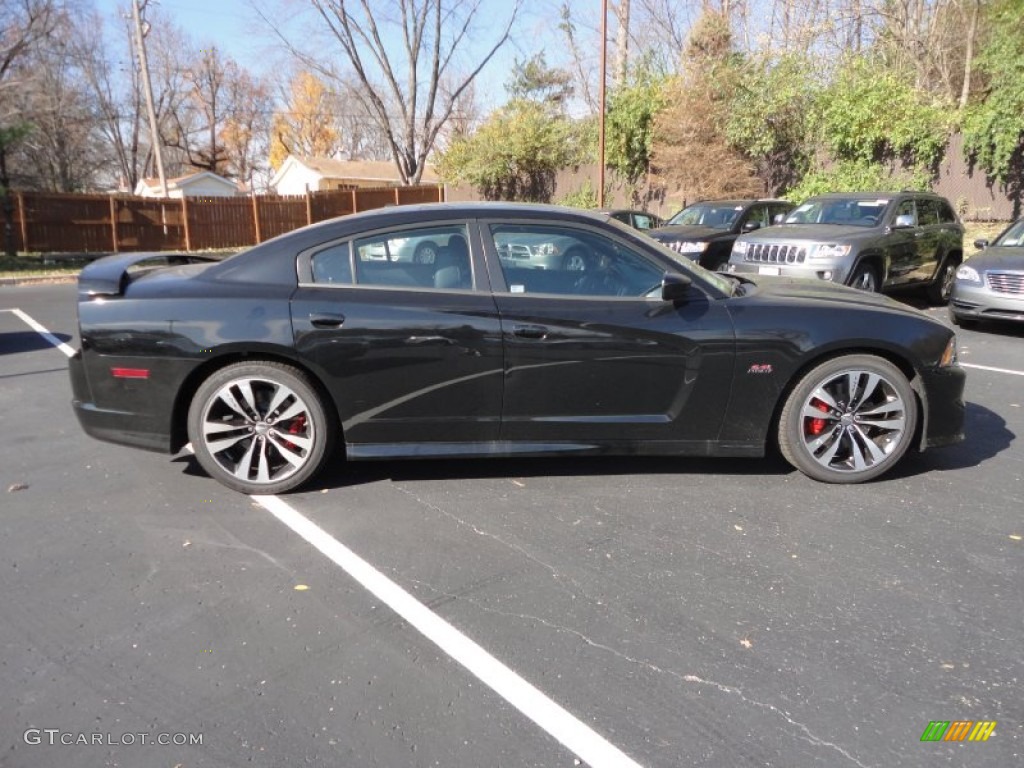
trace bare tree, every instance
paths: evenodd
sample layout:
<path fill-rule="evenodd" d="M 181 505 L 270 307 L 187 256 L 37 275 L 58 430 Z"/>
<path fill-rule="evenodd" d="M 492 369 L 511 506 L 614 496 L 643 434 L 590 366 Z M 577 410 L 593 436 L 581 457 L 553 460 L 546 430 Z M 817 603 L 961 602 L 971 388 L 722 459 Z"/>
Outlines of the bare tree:
<path fill-rule="evenodd" d="M 184 72 L 186 100 L 176 108 L 168 111 L 172 131 L 165 138 L 167 145 L 180 151 L 190 167 L 247 180 L 256 161 L 252 149 L 257 133 L 265 136 L 269 131 L 268 121 L 270 98 L 267 89 L 229 57 L 224 57 L 215 46 L 199 50 Z"/>
<path fill-rule="evenodd" d="M 50 35 L 56 22 L 56 5 L 54 0 L 0 0 L 0 194 L 4 220 L 4 247 L 7 254 L 13 256 L 15 252 L 13 218 L 14 206 L 10 191 L 10 180 L 7 161 L 10 148 L 17 144 L 27 134 L 27 128 L 17 106 L 8 98 L 8 94 L 17 90 L 20 78 L 19 63 L 34 47 Z"/>
<path fill-rule="evenodd" d="M 397 0 L 390 4 L 398 14 L 391 18 L 368 0 L 309 0 L 322 26 L 339 47 L 359 86 L 359 97 L 386 139 L 403 183 L 418 183 L 441 129 L 451 117 L 460 96 L 508 39 L 519 9 L 519 0 L 514 0 L 509 18 L 493 42 L 469 68 L 466 75 L 455 76 L 456 56 L 462 56 L 474 30 L 473 23 L 481 13 L 481 0 L 444 3 L 440 0 Z M 308 46 L 299 47 L 282 36 L 289 48 L 306 67 L 336 81 L 344 79 L 344 74 L 332 67 L 319 50 L 315 56 L 308 54 Z M 442 89 L 441 84 L 449 78 L 454 87 Z M 276 25 L 264 15 L 268 24 L 276 29 Z"/>
<path fill-rule="evenodd" d="M 598 68 L 594 64 L 593 56 L 588 56 L 583 53 L 578 34 L 578 27 L 572 17 L 571 8 L 569 2 L 564 2 L 560 9 L 561 20 L 559 28 L 565 36 L 572 62 L 572 73 L 577 85 L 574 90 L 583 100 L 591 114 L 596 114 L 599 110 L 599 105 L 592 80 Z M 587 46 L 592 50 L 600 48 L 596 46 Z"/>
<path fill-rule="evenodd" d="M 630 25 L 630 0 L 619 0 L 614 9 L 617 23 L 615 61 L 612 80 L 613 88 L 620 88 L 626 81 L 629 57 Z"/>

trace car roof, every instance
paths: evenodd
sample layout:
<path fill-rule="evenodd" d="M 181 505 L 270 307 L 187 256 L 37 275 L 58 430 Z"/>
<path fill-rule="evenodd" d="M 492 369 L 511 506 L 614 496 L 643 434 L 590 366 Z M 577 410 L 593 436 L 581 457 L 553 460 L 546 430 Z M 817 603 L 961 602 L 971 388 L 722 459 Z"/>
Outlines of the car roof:
<path fill-rule="evenodd" d="M 686 206 L 687 208 L 696 205 L 711 204 L 731 206 L 745 206 L 760 203 L 779 203 L 792 204 L 791 201 L 777 198 L 759 198 L 755 199 L 752 198 L 748 199 L 733 199 L 715 200 L 711 199 L 695 201 Z"/>
<path fill-rule="evenodd" d="M 825 193 L 808 197 L 807 200 L 850 199 L 861 199 L 892 198 L 904 196 L 924 196 L 936 198 L 940 198 L 940 196 L 932 192 L 911 190 L 905 190 L 893 191 L 846 192 L 841 192 Z"/>

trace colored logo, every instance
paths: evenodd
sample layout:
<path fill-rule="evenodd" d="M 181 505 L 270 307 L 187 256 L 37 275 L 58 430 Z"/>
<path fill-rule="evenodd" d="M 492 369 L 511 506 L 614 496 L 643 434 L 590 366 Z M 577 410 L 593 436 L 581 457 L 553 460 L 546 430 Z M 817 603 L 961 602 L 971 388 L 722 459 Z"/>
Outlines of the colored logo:
<path fill-rule="evenodd" d="M 995 729 L 997 721 L 931 721 L 926 728 L 920 740 L 924 742 L 951 741 L 987 741 Z"/>

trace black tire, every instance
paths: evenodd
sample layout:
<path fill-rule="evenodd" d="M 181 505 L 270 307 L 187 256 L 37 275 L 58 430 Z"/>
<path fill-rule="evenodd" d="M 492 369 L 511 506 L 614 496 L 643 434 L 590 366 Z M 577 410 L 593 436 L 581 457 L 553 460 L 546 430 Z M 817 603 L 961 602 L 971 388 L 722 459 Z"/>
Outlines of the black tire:
<path fill-rule="evenodd" d="M 848 284 L 851 287 L 873 293 L 879 291 L 880 287 L 880 279 L 876 270 L 869 264 L 861 263 L 856 266 L 849 279 Z"/>
<path fill-rule="evenodd" d="M 278 494 L 297 488 L 314 476 L 331 454 L 337 431 L 333 420 L 306 375 L 294 367 L 271 361 L 232 364 L 216 371 L 200 385 L 190 405 L 187 428 L 196 458 L 211 477 L 230 488 L 248 494 Z"/>
<path fill-rule="evenodd" d="M 930 303 L 937 305 L 944 305 L 948 304 L 959 262 L 954 259 L 951 258 L 944 260 L 933 280 L 927 287 L 927 297 Z"/>
<path fill-rule="evenodd" d="M 421 264 L 434 264 L 436 260 L 438 252 L 438 247 L 433 241 L 426 241 L 421 243 L 416 247 L 413 258 L 414 263 Z"/>
<path fill-rule="evenodd" d="M 886 360 L 870 355 L 847 355 L 828 360 L 814 367 L 801 378 L 786 399 L 780 415 L 777 434 L 780 451 L 790 464 L 809 477 L 826 483 L 849 484 L 867 481 L 886 473 L 901 459 L 913 440 L 918 418 L 918 406 L 914 391 L 903 372 Z"/>

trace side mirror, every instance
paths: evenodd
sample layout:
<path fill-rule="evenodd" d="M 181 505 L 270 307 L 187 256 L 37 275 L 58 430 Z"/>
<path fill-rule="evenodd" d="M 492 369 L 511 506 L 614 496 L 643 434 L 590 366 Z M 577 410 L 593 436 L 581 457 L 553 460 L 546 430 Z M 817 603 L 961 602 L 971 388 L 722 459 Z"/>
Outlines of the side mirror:
<path fill-rule="evenodd" d="M 896 229 L 913 228 L 915 225 L 915 217 L 911 214 L 902 214 L 897 216 L 893 228 Z"/>
<path fill-rule="evenodd" d="M 669 301 L 673 302 L 681 300 L 686 297 L 692 282 L 689 277 L 675 273 L 666 272 L 662 279 L 661 288 L 661 297 L 663 301 Z"/>
<path fill-rule="evenodd" d="M 751 232 L 760 228 L 761 224 L 755 220 L 749 220 L 742 225 L 742 232 Z"/>
<path fill-rule="evenodd" d="M 988 247 L 990 243 L 988 239 L 976 239 L 973 244 L 976 249 L 982 250 Z"/>

